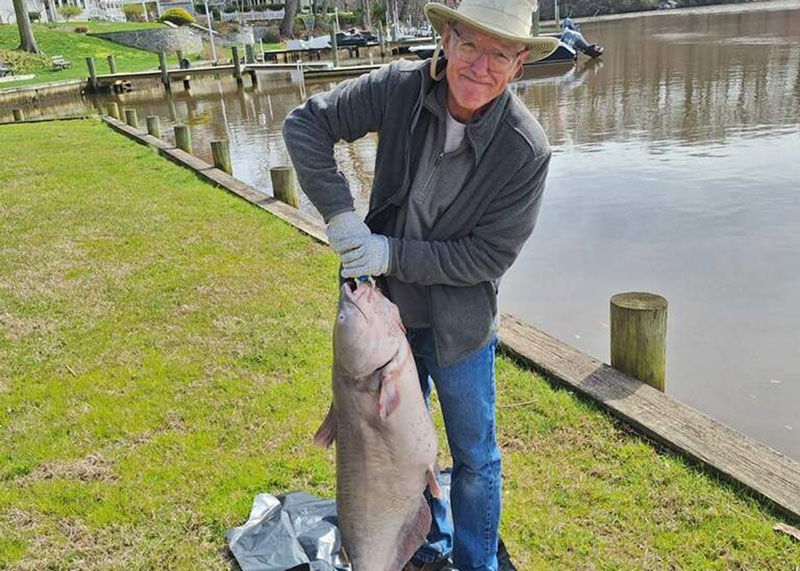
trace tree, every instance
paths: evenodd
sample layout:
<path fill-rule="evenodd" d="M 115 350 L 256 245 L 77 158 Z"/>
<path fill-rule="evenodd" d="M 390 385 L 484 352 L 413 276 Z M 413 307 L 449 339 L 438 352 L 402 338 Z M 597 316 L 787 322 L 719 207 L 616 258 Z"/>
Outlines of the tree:
<path fill-rule="evenodd" d="M 80 7 L 73 5 L 66 5 L 58 8 L 58 13 L 68 21 L 73 17 L 80 15 L 82 13 L 82 9 Z"/>
<path fill-rule="evenodd" d="M 20 38 L 20 44 L 17 49 L 27 52 L 41 54 L 42 52 L 37 45 L 33 33 L 25 0 L 12 0 L 15 12 Z"/>
<path fill-rule="evenodd" d="M 284 8 L 285 12 L 283 20 L 280 26 L 280 33 L 282 37 L 294 38 L 294 23 L 299 4 L 299 0 L 286 0 Z"/>
<path fill-rule="evenodd" d="M 370 0 L 360 0 L 361 15 L 362 17 L 361 25 L 362 29 L 366 30 L 370 30 L 372 28 Z"/>

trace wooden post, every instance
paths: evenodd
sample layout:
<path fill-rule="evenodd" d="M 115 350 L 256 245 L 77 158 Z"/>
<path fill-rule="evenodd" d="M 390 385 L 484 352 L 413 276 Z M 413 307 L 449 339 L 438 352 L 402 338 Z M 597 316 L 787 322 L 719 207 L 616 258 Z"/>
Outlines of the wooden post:
<path fill-rule="evenodd" d="M 339 64 L 338 41 L 336 35 L 338 30 L 335 24 L 331 24 L 331 42 L 333 57 L 333 62 L 334 68 L 338 68 Z"/>
<path fill-rule="evenodd" d="M 13 109 L 12 114 L 13 112 L 13 117 L 15 122 L 21 122 L 25 120 L 25 116 L 23 110 L 21 109 Z"/>
<path fill-rule="evenodd" d="M 90 77 L 90 85 L 92 91 L 96 92 L 98 88 L 97 76 L 93 57 L 86 57 L 87 65 Z"/>
<path fill-rule="evenodd" d="M 165 52 L 159 52 L 158 56 L 159 58 L 159 65 L 161 72 L 161 79 L 163 84 L 167 90 L 171 90 L 170 80 L 168 72 L 167 61 Z"/>
<path fill-rule="evenodd" d="M 215 167 L 227 173 L 232 175 L 232 168 L 229 149 L 229 144 L 227 140 L 219 140 L 217 141 L 212 141 L 211 144 L 213 163 Z"/>
<path fill-rule="evenodd" d="M 190 75 L 189 77 L 188 75 L 183 78 L 183 84 L 185 91 L 189 91 L 190 89 Z"/>
<path fill-rule="evenodd" d="M 612 367 L 638 379 L 663 392 L 665 383 L 667 300 L 661 296 L 642 292 L 630 292 L 613 295 L 611 299 L 610 308 L 611 362 Z"/>
<path fill-rule="evenodd" d="M 148 134 L 156 138 L 161 139 L 161 133 L 160 118 L 157 116 L 147 116 L 146 121 Z"/>
<path fill-rule="evenodd" d="M 533 32 L 532 34 L 534 37 L 539 36 L 540 22 L 540 12 L 538 6 L 533 13 Z"/>
<path fill-rule="evenodd" d="M 125 112 L 125 122 L 130 126 L 138 129 L 138 120 L 137 113 L 135 109 L 125 109 L 124 114 Z"/>
<path fill-rule="evenodd" d="M 176 145 L 178 148 L 190 154 L 192 153 L 192 145 L 190 132 L 188 127 L 184 125 L 175 125 L 174 130 Z"/>
<path fill-rule="evenodd" d="M 385 34 L 382 20 L 381 22 L 380 20 L 378 30 L 378 34 L 380 49 L 381 61 L 384 62 L 385 60 L 386 53 Z"/>
<path fill-rule="evenodd" d="M 243 84 L 241 65 L 241 63 L 239 60 L 238 50 L 238 46 L 232 46 L 232 56 L 234 64 L 234 75 L 236 79 L 237 85 L 241 87 Z"/>
<path fill-rule="evenodd" d="M 254 48 L 253 44 L 245 44 L 245 59 L 246 63 L 251 64 L 255 63 Z"/>
<path fill-rule="evenodd" d="M 107 56 L 107 58 L 109 69 L 110 74 L 115 74 L 117 73 L 116 69 L 115 56 L 112 54 Z"/>
<path fill-rule="evenodd" d="M 118 104 L 115 102 L 109 102 L 106 107 L 106 113 L 117 120 L 121 120 L 121 118 Z"/>
<path fill-rule="evenodd" d="M 296 178 L 294 169 L 290 166 L 271 167 L 270 172 L 274 198 L 279 200 L 296 208 L 299 208 L 299 199 L 297 191 Z"/>

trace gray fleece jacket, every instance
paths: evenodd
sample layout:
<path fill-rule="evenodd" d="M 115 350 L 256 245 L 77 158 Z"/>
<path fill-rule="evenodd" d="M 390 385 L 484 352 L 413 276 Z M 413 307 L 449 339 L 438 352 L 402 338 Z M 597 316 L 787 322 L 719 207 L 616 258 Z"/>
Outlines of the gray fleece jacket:
<path fill-rule="evenodd" d="M 290 113 L 283 125 L 284 138 L 301 186 L 326 222 L 335 214 L 355 209 L 348 184 L 336 165 L 333 148 L 337 140 L 354 141 L 369 132 L 378 132 L 379 140 L 367 222 L 373 232 L 389 236 L 390 258 L 388 274 L 402 281 L 426 286 L 438 364 L 442 366 L 454 363 L 487 343 L 497 326 L 497 283 L 514 261 L 535 225 L 551 154 L 543 129 L 522 103 L 506 89 L 481 116 L 466 127 L 465 136 L 474 151 L 476 166 L 451 205 L 437 219 L 426 240 L 414 240 L 396 236 L 397 216 L 409 190 L 419 159 L 415 151 L 421 149 L 426 130 L 424 99 L 434 84 L 429 75 L 431 61 L 411 62 L 400 60 L 311 98 Z"/>

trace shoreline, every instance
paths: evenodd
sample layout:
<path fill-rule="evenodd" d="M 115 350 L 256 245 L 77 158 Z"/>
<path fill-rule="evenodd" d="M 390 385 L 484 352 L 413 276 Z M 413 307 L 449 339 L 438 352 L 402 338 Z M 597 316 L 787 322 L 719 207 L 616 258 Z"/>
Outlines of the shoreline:
<path fill-rule="evenodd" d="M 587 23 L 604 22 L 642 17 L 654 17 L 672 15 L 682 15 L 747 12 L 754 11 L 758 9 L 773 11 L 800 9 L 800 0 L 760 0 L 755 2 L 719 4 L 664 10 L 654 10 L 618 13 L 596 16 L 575 17 L 574 20 L 582 24 Z M 78 86 L 82 87 L 86 85 L 89 77 L 82 79 L 76 79 L 6 88 L 0 88 L 0 105 L 5 105 L 13 103 L 31 93 L 35 95 L 24 104 L 29 104 L 37 99 L 38 92 L 45 90 L 56 90 L 52 93 L 45 93 L 42 97 L 61 95 L 75 91 L 80 92 Z M 542 20 L 540 26 L 555 28 L 555 20 Z"/>

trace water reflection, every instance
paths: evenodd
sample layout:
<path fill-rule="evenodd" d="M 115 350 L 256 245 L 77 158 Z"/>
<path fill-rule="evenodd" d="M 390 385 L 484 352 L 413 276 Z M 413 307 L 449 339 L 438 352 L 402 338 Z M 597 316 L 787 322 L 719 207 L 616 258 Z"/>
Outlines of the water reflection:
<path fill-rule="evenodd" d="M 791 0 L 792 9 L 777 10 L 765 3 L 585 23 L 584 35 L 607 48 L 602 60 L 533 70 L 513 88 L 539 118 L 555 150 L 545 200 L 535 234 L 502 285 L 501 308 L 604 360 L 608 360 L 608 301 L 613 292 L 643 290 L 664 294 L 670 302 L 667 385 L 668 393 L 800 459 L 800 328 L 800 202 L 797 198 L 800 165 L 800 1 Z M 147 115 L 159 115 L 165 140 L 174 143 L 172 125 L 181 122 L 190 125 L 196 155 L 211 162 L 210 141 L 226 137 L 230 142 L 234 175 L 271 194 L 269 168 L 289 161 L 279 130 L 284 116 L 305 97 L 333 86 L 327 83 L 298 84 L 286 73 L 260 75 L 258 88 L 238 89 L 231 78 L 192 83 L 191 91 L 166 94 L 158 85 L 112 98 L 137 110 L 142 123 Z M 354 143 L 336 145 L 336 157 L 362 210 L 367 204 L 377 140 L 370 135 Z M 28 117 L 85 113 L 98 106 L 102 99 L 58 100 L 25 110 Z M 0 109 L 0 120 L 11 120 L 11 109 Z"/>

